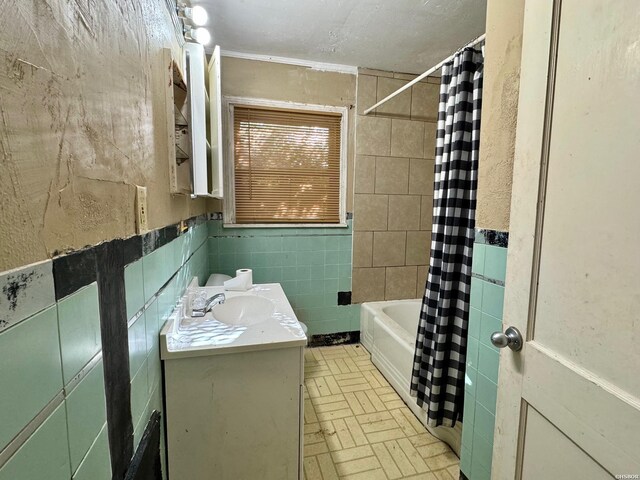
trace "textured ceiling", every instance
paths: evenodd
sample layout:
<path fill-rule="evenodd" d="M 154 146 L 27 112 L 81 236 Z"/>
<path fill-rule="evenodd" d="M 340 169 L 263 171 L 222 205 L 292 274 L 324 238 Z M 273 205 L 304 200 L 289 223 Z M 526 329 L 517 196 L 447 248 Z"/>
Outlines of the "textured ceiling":
<path fill-rule="evenodd" d="M 191 3 L 206 7 L 211 17 L 208 26 L 212 33 L 214 42 L 224 50 L 245 53 L 287 57 L 299 59 L 412 73 L 421 73 L 485 31 L 486 0 L 195 0 Z"/>

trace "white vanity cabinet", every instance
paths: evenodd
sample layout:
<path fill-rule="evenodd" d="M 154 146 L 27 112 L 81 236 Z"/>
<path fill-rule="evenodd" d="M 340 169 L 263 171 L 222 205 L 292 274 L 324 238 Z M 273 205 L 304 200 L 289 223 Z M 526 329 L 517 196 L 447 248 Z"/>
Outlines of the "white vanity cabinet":
<path fill-rule="evenodd" d="M 178 336 L 172 321 L 168 322 L 161 334 L 162 354 L 164 365 L 169 479 L 174 480 L 248 480 L 259 479 L 287 480 L 302 479 L 303 397 L 304 347 L 307 341 L 279 284 L 258 285 L 246 293 L 225 292 L 228 297 L 257 294 L 270 297 L 276 305 L 274 318 L 251 325 L 216 325 L 215 310 L 205 322 L 195 320 Z M 207 287 L 207 295 L 218 293 L 223 289 Z"/>

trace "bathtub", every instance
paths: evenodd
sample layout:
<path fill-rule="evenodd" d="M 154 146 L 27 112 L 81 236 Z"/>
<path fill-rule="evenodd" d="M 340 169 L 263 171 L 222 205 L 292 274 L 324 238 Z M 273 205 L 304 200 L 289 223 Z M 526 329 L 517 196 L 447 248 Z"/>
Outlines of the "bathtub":
<path fill-rule="evenodd" d="M 361 343 L 371 354 L 372 361 L 411 410 L 432 434 L 449 445 L 459 457 L 461 439 L 462 423 L 457 421 L 455 428 L 445 427 L 428 427 L 426 413 L 416 402 L 416 398 L 410 395 L 410 386 L 417 329 L 422 300 L 400 300 L 398 301 L 370 302 L 362 303 L 361 314 Z"/>

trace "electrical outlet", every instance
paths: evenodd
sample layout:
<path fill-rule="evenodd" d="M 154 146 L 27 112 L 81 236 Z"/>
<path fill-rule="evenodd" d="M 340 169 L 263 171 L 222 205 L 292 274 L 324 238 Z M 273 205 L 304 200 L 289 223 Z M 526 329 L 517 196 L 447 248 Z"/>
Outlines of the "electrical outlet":
<path fill-rule="evenodd" d="M 137 233 L 142 233 L 148 231 L 148 224 L 147 201 L 147 188 L 143 186 L 136 186 L 136 219 Z"/>

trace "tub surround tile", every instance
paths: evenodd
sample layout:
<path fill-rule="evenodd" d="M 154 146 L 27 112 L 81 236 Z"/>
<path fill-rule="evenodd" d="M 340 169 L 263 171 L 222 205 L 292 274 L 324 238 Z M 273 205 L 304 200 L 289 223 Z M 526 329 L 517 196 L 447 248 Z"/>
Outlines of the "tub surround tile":
<path fill-rule="evenodd" d="M 414 195 L 392 195 L 389 197 L 388 224 L 388 230 L 393 231 L 400 231 L 421 230 L 420 204 L 421 200 L 420 196 Z"/>
<path fill-rule="evenodd" d="M 394 300 L 415 298 L 417 271 L 417 267 L 413 266 L 405 266 L 403 267 L 388 267 L 386 270 L 385 300 Z"/>
<path fill-rule="evenodd" d="M 96 283 L 92 283 L 58 302 L 58 319 L 60 334 L 60 343 L 64 381 L 65 385 L 101 350 L 101 338 L 100 313 L 98 295 L 98 287 Z"/>
<path fill-rule="evenodd" d="M 416 285 L 417 289 L 416 294 L 416 298 L 422 299 L 426 291 L 426 285 L 428 274 L 429 265 L 418 265 L 417 268 L 417 283 Z M 429 262 L 429 259 L 426 260 Z"/>
<path fill-rule="evenodd" d="M 397 157 L 376 157 L 375 168 L 375 188 L 374 190 L 376 194 L 407 194 L 409 182 L 409 159 Z"/>
<path fill-rule="evenodd" d="M 103 364 L 101 360 L 87 375 L 67 396 L 66 401 L 68 434 L 69 438 L 69 447 L 72 471 L 75 472 L 105 425 L 106 419 L 106 403 L 104 385 Z"/>
<path fill-rule="evenodd" d="M 409 118 L 411 114 L 412 100 L 412 90 L 411 87 L 376 109 L 376 114 L 381 116 L 394 117 Z M 377 97 L 376 101 L 380 101 L 392 93 L 396 91 L 408 83 L 408 81 L 395 78 L 379 77 L 377 83 Z"/>
<path fill-rule="evenodd" d="M 392 72 L 380 70 L 361 67 L 358 67 L 358 75 L 365 75 L 379 77 L 383 77 L 392 78 L 394 77 L 394 73 Z"/>
<path fill-rule="evenodd" d="M 386 266 L 401 266 L 405 264 L 406 232 L 374 232 L 373 237 L 373 267 Z"/>
<path fill-rule="evenodd" d="M 389 199 L 388 195 L 356 194 L 354 200 L 354 213 L 357 230 L 364 231 L 387 231 L 387 220 Z"/>
<path fill-rule="evenodd" d="M 428 195 L 433 195 L 434 175 L 434 161 L 420 158 L 416 159 L 410 159 L 409 182 L 409 194 Z"/>
<path fill-rule="evenodd" d="M 372 75 L 358 74 L 357 81 L 356 103 L 357 107 L 357 114 L 362 115 L 365 110 L 377 103 L 377 77 Z M 375 112 L 368 114 L 374 116 Z"/>
<path fill-rule="evenodd" d="M 383 300 L 385 296 L 373 296 L 376 290 L 398 298 L 422 298 L 424 291 L 428 268 L 429 247 L 432 224 L 435 135 L 435 123 L 427 120 L 435 120 L 439 98 L 439 82 L 436 78 L 435 85 L 428 80 L 414 86 L 366 117 L 358 114 L 356 125 L 357 146 L 362 149 L 361 140 L 365 138 L 367 151 L 357 151 L 370 157 L 375 156 L 375 170 L 369 167 L 365 173 L 356 164 L 355 173 L 355 212 L 357 232 L 374 232 L 371 258 L 368 249 L 354 246 L 354 269 L 386 267 L 418 267 L 407 270 L 413 277 L 408 280 L 403 278 L 400 286 L 387 285 L 388 278 L 394 278 L 394 272 L 385 270 L 385 280 L 382 285 L 377 284 L 379 276 L 375 278 L 376 286 L 354 280 L 353 302 Z M 363 94 L 368 87 L 370 96 L 374 86 L 377 90 L 376 100 L 380 99 L 414 76 L 384 72 L 368 71 L 369 77 L 362 77 Z M 369 142 L 372 120 L 372 114 L 376 120 L 386 120 L 384 134 L 390 134 L 379 146 Z M 382 232 L 406 233 L 405 243 L 399 242 L 393 248 L 381 249 Z M 367 292 L 358 292 L 359 287 L 367 288 Z M 363 113 L 362 105 L 357 105 L 357 111 Z M 404 259 L 397 257 L 404 251 Z M 362 101 L 362 96 L 357 98 L 357 102 Z M 373 163 L 368 159 L 363 162 Z"/>
<path fill-rule="evenodd" d="M 407 231 L 407 238 L 406 254 L 405 265 L 424 265 L 429 263 L 430 248 L 431 232 L 421 231 Z"/>
<path fill-rule="evenodd" d="M 0 370 L 0 404 L 0 449 L 4 448 L 63 388 L 56 306 L 52 306 L 0 334 L 0 360 L 3 366 Z M 24 348 L 29 344 L 34 348 Z"/>
<path fill-rule="evenodd" d="M 353 268 L 353 288 L 352 301 L 355 303 L 362 303 L 368 301 L 376 301 L 384 297 L 385 293 L 385 268 Z"/>
<path fill-rule="evenodd" d="M 360 267 L 372 267 L 373 245 L 373 232 L 354 232 L 353 237 L 353 266 L 357 268 Z"/>
<path fill-rule="evenodd" d="M 69 456 L 65 405 L 61 404 L 28 439 L 0 470 L 0 480 L 35 479 L 60 480 L 68 480 L 71 476 L 71 472 Z"/>
<path fill-rule="evenodd" d="M 416 120 L 436 123 L 437 119 L 439 107 L 439 94 L 440 86 L 435 84 L 419 82 L 412 87 L 411 112 L 411 119 Z"/>
<path fill-rule="evenodd" d="M 426 159 L 436 159 L 436 151 L 437 129 L 437 123 L 428 122 L 423 125 L 425 126 L 424 133 L 424 153 L 423 157 Z"/>
<path fill-rule="evenodd" d="M 52 261 L 48 260 L 17 269 L 5 272 L 0 275 L 0 332 L 45 309 L 49 307 L 55 303 L 55 294 L 52 265 Z"/>
<path fill-rule="evenodd" d="M 424 195 L 421 197 L 420 216 L 420 230 L 426 230 L 431 231 L 433 226 L 433 195 Z"/>
<path fill-rule="evenodd" d="M 372 116 L 359 116 L 356 120 L 356 127 L 358 133 L 356 143 L 356 153 L 362 155 L 390 155 L 391 151 L 391 119 Z"/>
<path fill-rule="evenodd" d="M 424 157 L 424 139 L 425 123 L 420 121 L 416 121 L 400 119 L 393 119 L 391 125 L 391 156 L 398 157 L 410 157 L 415 158 L 420 157 Z"/>

